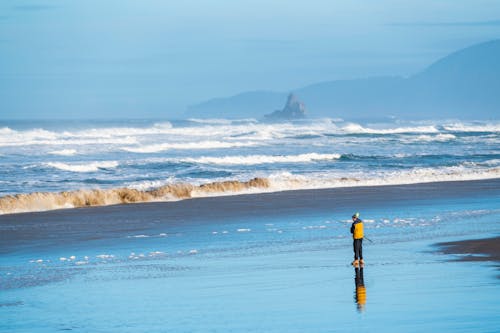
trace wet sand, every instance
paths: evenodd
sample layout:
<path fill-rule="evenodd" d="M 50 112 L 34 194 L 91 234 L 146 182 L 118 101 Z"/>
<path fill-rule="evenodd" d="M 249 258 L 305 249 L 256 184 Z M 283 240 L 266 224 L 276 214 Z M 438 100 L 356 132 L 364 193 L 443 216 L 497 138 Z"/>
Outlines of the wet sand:
<path fill-rule="evenodd" d="M 500 196 L 500 178 L 475 181 L 442 182 L 402 185 L 303 190 L 190 199 L 179 201 L 130 204 L 96 207 L 90 207 L 8 215 L 0 215 L 0 253 L 7 253 L 18 250 L 28 250 L 34 243 L 39 248 L 59 245 L 63 243 L 76 243 L 91 240 L 124 237 L 131 233 L 169 225 L 192 224 L 202 224 L 210 220 L 234 220 L 240 217 L 250 218 L 280 216 L 297 216 L 305 212 L 316 212 L 349 217 L 353 211 L 367 210 L 373 207 L 385 206 L 396 207 L 411 201 L 415 204 L 423 203 L 432 204 L 435 200 L 459 198 L 466 195 L 472 198 L 476 195 Z"/>
<path fill-rule="evenodd" d="M 464 261 L 491 261 L 500 264 L 500 236 L 492 238 L 467 240 L 441 243 L 436 244 L 440 247 L 440 252 L 447 254 L 454 254 L 461 255 L 455 260 Z"/>
<path fill-rule="evenodd" d="M 127 331 L 168 332 L 349 332 L 354 331 L 381 332 L 496 332 L 500 326 L 498 295 L 500 291 L 495 269 L 486 264 L 452 261 L 442 262 L 443 255 L 434 252 L 433 244 L 455 240 L 492 237 L 499 234 L 500 179 L 483 181 L 299 191 L 193 199 L 183 201 L 96 207 L 0 216 L 0 319 L 0 332 L 53 332 L 63 330 L 78 332 L 123 332 Z M 364 250 L 367 263 L 363 270 L 353 269 L 349 217 L 358 208 L 366 219 L 367 236 L 374 240 Z"/>

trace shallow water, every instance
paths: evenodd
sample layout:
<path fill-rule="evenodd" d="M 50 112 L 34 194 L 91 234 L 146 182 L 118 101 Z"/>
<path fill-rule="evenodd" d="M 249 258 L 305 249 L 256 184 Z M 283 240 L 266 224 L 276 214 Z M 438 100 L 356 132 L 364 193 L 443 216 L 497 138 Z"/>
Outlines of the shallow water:
<path fill-rule="evenodd" d="M 500 312 L 498 273 L 489 263 L 448 262 L 451 257 L 436 253 L 433 244 L 442 241 L 492 236 L 500 232 L 500 190 L 495 179 L 489 183 L 436 184 L 428 188 L 424 186 L 278 193 L 274 194 L 191 200 L 173 203 L 108 207 L 0 217 L 2 240 L 0 263 L 0 332 L 52 332 L 62 330 L 81 332 L 312 332 L 341 332 L 358 330 L 392 332 L 420 332 L 425 330 L 447 332 L 495 332 L 500 325 Z M 365 240 L 364 251 L 367 263 L 362 272 L 367 301 L 362 300 L 355 270 L 349 263 L 352 259 L 352 246 L 349 234 L 349 215 L 361 206 L 369 241 Z M 28 234 L 37 224 L 45 225 L 48 235 Z M 115 226 L 97 230 L 92 222 Z M 7 242 L 5 237 L 17 231 L 16 238 Z M 57 230 L 46 227 L 51 221 L 58 224 Z M 297 200 L 305 195 L 317 206 L 311 206 L 308 200 Z"/>

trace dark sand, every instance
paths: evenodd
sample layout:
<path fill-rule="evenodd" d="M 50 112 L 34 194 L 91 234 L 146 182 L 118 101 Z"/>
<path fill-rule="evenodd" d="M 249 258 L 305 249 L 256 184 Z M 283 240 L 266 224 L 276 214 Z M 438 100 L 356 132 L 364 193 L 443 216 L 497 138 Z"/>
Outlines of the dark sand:
<path fill-rule="evenodd" d="M 42 212 L 0 215 L 0 253 L 28 250 L 34 243 L 38 247 L 48 247 L 63 243 L 73 243 L 128 236 L 132 232 L 138 232 L 168 225 L 203 224 L 212 221 L 236 221 L 240 218 L 249 218 L 281 216 L 299 216 L 306 213 L 314 212 L 345 216 L 357 210 L 366 210 L 372 207 L 394 207 L 411 203 L 415 205 L 422 204 L 431 205 L 438 200 L 451 200 L 466 197 L 471 198 L 489 196 L 500 197 L 500 178 L 487 180 L 471 181 L 441 182 L 405 185 L 303 190 L 192 199 L 173 202 L 160 202 L 58 210 Z"/>
<path fill-rule="evenodd" d="M 450 242 L 440 243 L 436 244 L 440 247 L 440 252 L 447 254 L 457 254 L 461 256 L 456 259 L 462 261 L 490 261 L 500 263 L 500 236 L 494 238 L 469 240 Z"/>

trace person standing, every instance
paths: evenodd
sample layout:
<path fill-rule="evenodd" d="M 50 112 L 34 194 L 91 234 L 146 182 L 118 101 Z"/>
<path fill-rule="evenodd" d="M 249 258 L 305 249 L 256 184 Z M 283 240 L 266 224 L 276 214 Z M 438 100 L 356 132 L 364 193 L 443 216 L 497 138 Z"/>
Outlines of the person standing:
<path fill-rule="evenodd" d="M 355 213 L 352 217 L 353 223 L 352 223 L 350 231 L 353 236 L 353 240 L 354 260 L 352 263 L 353 266 L 364 265 L 362 250 L 362 243 L 364 235 L 363 225 L 363 221 L 359 217 L 359 213 Z"/>

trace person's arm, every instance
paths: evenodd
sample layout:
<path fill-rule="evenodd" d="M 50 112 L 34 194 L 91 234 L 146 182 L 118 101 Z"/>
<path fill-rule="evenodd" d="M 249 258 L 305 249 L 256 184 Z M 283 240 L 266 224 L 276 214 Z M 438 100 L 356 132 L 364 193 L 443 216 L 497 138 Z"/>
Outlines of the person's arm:
<path fill-rule="evenodd" d="M 353 222 L 350 229 L 350 233 L 353 234 L 354 233 L 354 229 L 355 227 Z"/>

